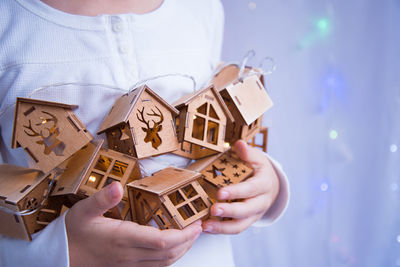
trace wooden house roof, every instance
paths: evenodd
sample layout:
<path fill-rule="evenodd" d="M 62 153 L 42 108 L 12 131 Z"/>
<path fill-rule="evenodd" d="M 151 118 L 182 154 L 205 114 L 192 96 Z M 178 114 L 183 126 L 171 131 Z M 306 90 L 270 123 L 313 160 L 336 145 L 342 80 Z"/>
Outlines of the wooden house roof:
<path fill-rule="evenodd" d="M 174 106 L 178 109 L 188 105 L 194 99 L 209 90 L 211 91 L 216 98 L 228 120 L 229 120 L 234 123 L 234 119 L 232 115 L 226 105 L 221 96 L 213 85 L 211 85 L 208 87 L 203 89 L 184 96 L 173 103 Z"/>
<path fill-rule="evenodd" d="M 12 141 L 11 143 L 13 148 L 17 148 L 17 143 L 16 145 L 17 140 L 15 140 L 17 120 L 19 112 L 21 112 L 20 108 L 20 104 L 23 103 L 28 103 L 34 105 L 44 105 L 53 107 L 57 107 L 65 109 L 69 109 L 73 110 L 79 107 L 77 106 L 79 105 L 72 105 L 61 103 L 43 100 L 36 99 L 26 98 L 17 97 L 16 101 L 16 105 L 15 109 L 13 127 L 12 137 Z"/>
<path fill-rule="evenodd" d="M 7 164 L 0 164 L 0 173 L 1 177 L 0 182 L 0 199 L 3 199 L 8 202 L 16 204 L 27 194 L 33 189 L 50 174 L 45 174 L 39 170 L 26 168 L 18 166 Z"/>
<path fill-rule="evenodd" d="M 214 77 L 211 82 L 217 89 L 219 92 L 226 90 L 239 112 L 242 118 L 246 123 L 248 125 L 252 123 L 270 108 L 273 104 L 265 90 L 263 83 L 260 79 L 260 75 L 256 74 L 245 77 L 243 81 L 239 81 L 238 76 L 240 69 L 237 64 L 229 64 L 223 68 Z M 254 70 L 257 74 L 260 70 L 246 66 L 244 73 L 248 73 L 250 70 Z M 245 82 L 256 84 L 258 86 L 243 86 Z"/>
<path fill-rule="evenodd" d="M 158 195 L 162 195 L 170 191 L 172 191 L 201 177 L 200 173 L 188 170 L 172 167 L 168 167 L 157 172 L 152 175 L 139 180 L 134 181 L 128 186 L 144 190 Z"/>
<path fill-rule="evenodd" d="M 68 161 L 66 170 L 62 173 L 59 179 L 60 181 L 56 186 L 53 195 L 65 194 L 65 192 L 71 193 L 72 192 L 76 193 L 82 182 L 84 177 L 89 170 L 92 163 L 96 157 L 102 146 L 105 140 L 97 140 L 89 143 L 84 147 L 73 155 Z M 60 192 L 59 188 L 63 188 L 62 192 Z"/>
<path fill-rule="evenodd" d="M 128 121 L 129 117 L 141 94 L 145 91 L 155 98 L 176 116 L 180 113 L 174 107 L 170 105 L 153 91 L 146 85 L 143 85 L 135 89 L 130 92 L 123 95 L 117 99 L 112 108 L 102 123 L 99 130 L 98 130 L 97 134 L 101 134 L 105 131 L 122 123 L 126 123 Z"/>

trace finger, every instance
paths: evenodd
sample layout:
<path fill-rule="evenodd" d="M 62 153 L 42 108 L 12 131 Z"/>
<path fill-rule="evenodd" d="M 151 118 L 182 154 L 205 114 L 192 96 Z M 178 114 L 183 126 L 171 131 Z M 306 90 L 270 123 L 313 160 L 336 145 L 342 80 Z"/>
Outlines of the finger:
<path fill-rule="evenodd" d="M 218 203 L 214 204 L 211 208 L 211 215 L 214 216 L 234 218 L 240 219 L 249 217 L 255 215 L 259 214 L 263 214 L 270 206 L 270 201 L 265 195 L 261 195 L 256 197 L 247 199 L 245 201 L 228 203 Z"/>
<path fill-rule="evenodd" d="M 165 250 L 157 250 L 145 248 L 122 248 L 118 249 L 117 253 L 118 253 L 117 257 L 119 258 L 118 263 L 130 263 L 132 264 L 140 262 L 157 261 L 167 262 L 171 262 L 171 263 L 175 261 L 185 254 L 186 251 L 190 249 L 190 248 L 198 237 L 198 235 L 192 239 L 173 248 Z"/>
<path fill-rule="evenodd" d="M 240 183 L 230 185 L 222 188 L 217 192 L 217 196 L 218 200 L 229 200 L 242 199 L 254 197 L 268 192 L 272 186 L 269 180 L 262 177 L 266 175 L 264 172 L 258 172 L 252 177 Z"/>
<path fill-rule="evenodd" d="M 260 150 L 253 147 L 250 147 L 247 143 L 242 140 L 238 140 L 235 144 L 234 149 L 235 152 L 242 160 L 247 162 L 253 165 L 258 166 L 264 164 L 269 161 L 266 155 Z"/>
<path fill-rule="evenodd" d="M 88 216 L 92 217 L 101 216 L 107 211 L 111 208 L 115 206 L 121 201 L 123 194 L 123 190 L 121 184 L 117 182 L 113 182 L 113 183 L 109 185 L 97 192 L 93 195 L 85 199 L 78 202 L 73 208 L 79 212 L 81 216 Z"/>
<path fill-rule="evenodd" d="M 243 219 L 234 219 L 230 221 L 226 221 L 208 220 L 203 223 L 203 231 L 208 233 L 217 234 L 238 234 L 245 230 L 253 223 L 257 220 L 259 216 L 254 216 Z"/>
<path fill-rule="evenodd" d="M 194 223 L 181 230 L 174 229 L 164 230 L 160 230 L 156 228 L 149 226 L 144 226 L 138 225 L 134 223 L 126 222 L 120 227 L 119 235 L 124 239 L 126 243 L 133 247 L 150 248 L 148 249 L 164 250 L 172 248 L 195 238 L 202 230 L 201 225 L 201 220 Z"/>

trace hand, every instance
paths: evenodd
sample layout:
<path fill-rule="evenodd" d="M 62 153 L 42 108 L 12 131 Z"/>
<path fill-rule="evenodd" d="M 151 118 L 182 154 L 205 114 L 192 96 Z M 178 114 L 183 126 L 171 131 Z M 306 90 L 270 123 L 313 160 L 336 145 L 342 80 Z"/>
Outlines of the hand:
<path fill-rule="evenodd" d="M 81 266 L 144 266 L 166 266 L 172 264 L 186 253 L 200 234 L 202 230 L 200 221 L 196 222 L 182 230 L 161 230 L 148 226 L 142 226 L 132 222 L 117 220 L 103 217 L 102 215 L 109 209 L 117 205 L 121 200 L 123 194 L 123 190 L 121 184 L 115 182 L 88 198 L 80 201 L 73 206 L 66 216 L 66 225 L 68 238 L 70 262 L 70 267 Z"/>
<path fill-rule="evenodd" d="M 254 169 L 253 176 L 241 183 L 230 185 L 220 189 L 217 194 L 217 199 L 221 201 L 242 199 L 244 201 L 228 203 L 215 203 L 211 208 L 211 215 L 216 216 L 234 218 L 231 220 L 225 221 L 221 221 L 210 219 L 202 223 L 205 232 L 216 234 L 237 234 L 247 229 L 250 225 L 259 220 L 274 202 L 279 192 L 279 181 L 276 173 L 270 161 L 262 151 L 249 146 L 244 141 L 240 140 L 235 143 L 235 152 L 241 159 L 251 164 Z"/>

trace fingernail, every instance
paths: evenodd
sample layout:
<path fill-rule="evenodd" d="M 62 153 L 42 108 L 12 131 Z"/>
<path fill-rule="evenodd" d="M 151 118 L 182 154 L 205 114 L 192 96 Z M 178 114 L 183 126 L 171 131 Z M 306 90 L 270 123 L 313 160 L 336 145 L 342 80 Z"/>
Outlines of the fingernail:
<path fill-rule="evenodd" d="M 107 195 L 110 200 L 112 200 L 118 197 L 119 195 L 119 191 L 117 187 L 116 182 L 114 182 L 108 186 L 107 191 Z"/>
<path fill-rule="evenodd" d="M 218 216 L 222 215 L 223 211 L 221 208 L 217 208 L 215 209 L 214 210 L 214 216 Z"/>
<path fill-rule="evenodd" d="M 227 191 L 223 190 L 221 190 L 219 195 L 221 200 L 225 200 L 226 199 L 229 197 L 229 193 Z"/>
<path fill-rule="evenodd" d="M 207 225 L 203 230 L 204 232 L 208 232 L 212 233 L 213 231 L 213 227 L 211 225 Z"/>

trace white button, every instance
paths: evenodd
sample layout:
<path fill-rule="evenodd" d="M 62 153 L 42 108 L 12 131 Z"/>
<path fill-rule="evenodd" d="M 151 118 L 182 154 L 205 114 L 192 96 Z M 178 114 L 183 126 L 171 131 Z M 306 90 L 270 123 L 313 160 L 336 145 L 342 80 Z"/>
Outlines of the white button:
<path fill-rule="evenodd" d="M 120 52 L 124 54 L 127 54 L 129 51 L 129 46 L 125 44 L 121 44 L 120 48 Z"/>
<path fill-rule="evenodd" d="M 113 31 L 116 32 L 121 32 L 123 28 L 121 23 L 119 22 L 115 22 L 112 27 Z"/>

